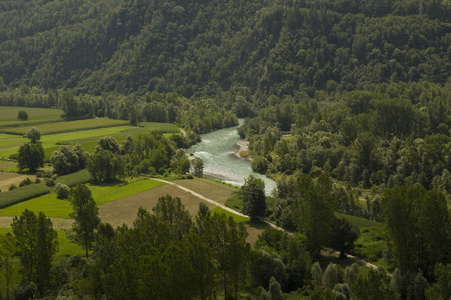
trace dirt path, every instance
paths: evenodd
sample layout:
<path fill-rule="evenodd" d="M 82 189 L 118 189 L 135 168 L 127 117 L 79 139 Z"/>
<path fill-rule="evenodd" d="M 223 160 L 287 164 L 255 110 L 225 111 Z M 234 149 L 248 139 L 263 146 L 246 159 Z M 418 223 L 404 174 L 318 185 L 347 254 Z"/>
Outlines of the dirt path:
<path fill-rule="evenodd" d="M 155 180 L 169 184 L 179 188 L 203 200 L 222 208 L 223 209 L 243 217 L 250 217 L 243 214 L 222 204 L 215 201 L 211 199 L 205 197 L 195 192 L 176 183 L 160 179 L 152 178 Z M 374 269 L 378 269 L 379 267 L 373 264 L 362 259 L 349 254 L 345 253 L 346 257 L 360 264 Z M 273 228 L 284 231 L 290 234 L 292 234 L 284 229 L 266 221 L 264 222 Z M 338 253 L 340 252 L 336 250 L 328 247 L 323 247 L 323 249 L 334 252 Z M 391 274 L 387 270 L 387 274 L 391 276 Z"/>
<path fill-rule="evenodd" d="M 155 180 L 166 183 L 167 184 L 175 186 L 180 189 L 189 193 L 205 201 L 232 213 L 240 216 L 249 218 L 250 217 L 246 215 L 239 212 L 220 203 L 206 197 L 189 189 L 182 186 L 176 183 L 160 179 L 153 178 L 153 180 Z M 264 220 L 265 223 L 274 228 L 280 230 L 285 231 L 284 229 Z"/>

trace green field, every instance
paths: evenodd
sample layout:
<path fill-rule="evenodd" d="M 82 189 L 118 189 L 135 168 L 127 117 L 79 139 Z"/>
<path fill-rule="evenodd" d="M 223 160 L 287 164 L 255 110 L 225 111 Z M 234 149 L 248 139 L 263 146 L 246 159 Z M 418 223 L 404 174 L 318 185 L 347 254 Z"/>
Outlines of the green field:
<path fill-rule="evenodd" d="M 57 199 L 55 193 L 51 193 L 33 199 L 10 206 L 0 210 L 0 216 L 18 216 L 26 209 L 30 210 L 36 213 L 42 211 L 48 217 L 70 218 L 69 214 L 72 212 L 72 206 L 68 200 Z M 99 205 L 132 195 L 142 192 L 161 185 L 165 185 L 165 183 L 148 179 L 144 179 L 127 184 L 106 186 L 88 185 L 92 193 L 92 197 L 96 202 Z"/>
<path fill-rule="evenodd" d="M 243 222 L 247 222 L 250 221 L 250 218 L 237 215 L 233 213 L 223 209 L 219 207 L 216 207 L 210 211 L 212 214 L 216 213 L 220 214 L 224 214 L 228 217 L 232 217 L 233 218 L 235 222 L 239 223 Z"/>
<path fill-rule="evenodd" d="M 27 126 L 31 124 L 34 124 L 46 122 L 54 122 L 61 121 L 61 114 L 63 114 L 63 111 L 58 109 L 36 108 L 26 107 L 18 107 L 0 106 L 0 127 L 19 126 Z M 24 121 L 18 120 L 17 115 L 20 110 L 26 111 L 28 115 L 28 120 Z"/>
<path fill-rule="evenodd" d="M 13 134 L 24 135 L 33 127 L 37 127 L 43 135 L 59 133 L 68 132 L 73 132 L 98 128 L 111 127 L 115 126 L 128 125 L 128 121 L 110 119 L 98 118 L 94 118 L 92 119 L 79 120 L 73 121 L 69 121 L 54 123 L 50 123 L 42 124 L 38 126 L 23 126 L 11 128 L 4 130 L 4 132 Z"/>
<path fill-rule="evenodd" d="M 66 230 L 56 230 L 57 232 L 57 239 L 59 244 L 58 255 L 67 255 L 67 256 L 80 254 L 84 254 L 85 250 L 77 244 L 74 243 L 67 237 Z M 12 229 L 10 228 L 0 228 L 0 234 L 2 235 L 8 233 L 12 233 Z"/>
<path fill-rule="evenodd" d="M 104 136 L 111 136 L 120 142 L 130 135 L 136 138 L 137 134 L 148 132 L 165 132 L 164 136 L 168 137 L 174 134 L 180 134 L 179 128 L 175 124 L 162 123 L 144 122 L 137 126 L 128 126 L 130 125 L 116 126 L 119 122 L 125 124 L 124 121 L 101 119 L 86 120 L 66 122 L 60 122 L 57 124 L 44 124 L 47 126 L 53 126 L 57 128 L 65 127 L 67 132 L 71 125 L 79 125 L 77 131 L 44 135 L 40 139 L 45 152 L 45 159 L 48 160 L 53 152 L 59 148 L 59 146 L 65 144 L 70 145 L 81 144 L 87 152 L 93 152 L 99 139 Z M 29 140 L 25 138 L 20 138 L 16 135 L 11 135 L 1 134 L 7 140 L 2 140 L 0 144 L 0 157 L 4 158 L 8 158 L 12 155 L 17 154 L 19 147 Z M 81 127 L 90 125 L 96 127 L 101 127 L 100 124 L 110 124 L 111 127 L 90 129 L 82 129 Z M 23 128 L 16 128 L 13 130 L 23 130 Z M 41 125 L 37 129 L 42 130 Z"/>

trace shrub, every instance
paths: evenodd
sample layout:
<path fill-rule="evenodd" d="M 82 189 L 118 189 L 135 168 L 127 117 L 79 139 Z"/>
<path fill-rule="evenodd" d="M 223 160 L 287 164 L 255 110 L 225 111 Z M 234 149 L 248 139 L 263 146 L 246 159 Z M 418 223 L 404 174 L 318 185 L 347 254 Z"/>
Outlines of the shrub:
<path fill-rule="evenodd" d="M 51 187 L 55 186 L 55 181 L 53 179 L 49 178 L 45 180 L 45 184 L 49 187 Z"/>
<path fill-rule="evenodd" d="M 54 190 L 56 194 L 58 199 L 67 199 L 69 196 L 70 192 L 70 188 L 66 184 L 58 183 L 57 183 L 54 189 Z"/>
<path fill-rule="evenodd" d="M 15 184 L 11 184 L 8 189 L 9 189 L 9 191 L 16 189 L 17 189 L 17 186 Z"/>
<path fill-rule="evenodd" d="M 32 182 L 27 176 L 27 178 L 21 181 L 19 185 L 19 187 L 25 186 L 33 183 Z"/>
<path fill-rule="evenodd" d="M 41 183 L 41 180 L 38 178 L 37 177 L 34 183 Z"/>
<path fill-rule="evenodd" d="M 18 119 L 24 121 L 28 120 L 28 113 L 26 111 L 22 110 L 18 111 Z"/>

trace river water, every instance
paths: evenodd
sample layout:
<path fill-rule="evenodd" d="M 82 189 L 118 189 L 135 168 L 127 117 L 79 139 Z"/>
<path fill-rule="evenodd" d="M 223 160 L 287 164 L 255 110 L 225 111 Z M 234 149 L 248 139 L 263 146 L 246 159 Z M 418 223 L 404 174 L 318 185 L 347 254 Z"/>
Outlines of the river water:
<path fill-rule="evenodd" d="M 264 181 L 266 194 L 269 195 L 276 186 L 274 181 L 263 175 L 253 172 L 250 166 L 250 160 L 235 156 L 235 152 L 239 149 L 237 142 L 242 141 L 238 135 L 236 127 L 227 128 L 201 135 L 202 141 L 186 150 L 188 154 L 192 153 L 203 160 L 204 164 L 204 177 L 215 179 L 240 187 L 245 183 L 245 179 L 251 174 Z"/>

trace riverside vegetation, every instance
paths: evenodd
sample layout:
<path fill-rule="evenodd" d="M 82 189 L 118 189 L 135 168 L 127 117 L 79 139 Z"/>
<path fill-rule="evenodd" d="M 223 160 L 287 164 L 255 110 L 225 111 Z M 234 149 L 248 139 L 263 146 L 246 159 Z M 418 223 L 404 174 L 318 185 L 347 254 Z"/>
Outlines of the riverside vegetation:
<path fill-rule="evenodd" d="M 254 245 L 247 245 L 244 224 L 213 213 L 202 205 L 195 217 L 188 214 L 177 197 L 163 196 L 151 211 L 140 210 L 133 225 L 116 227 L 100 222 L 92 237 L 92 252 L 66 257 L 56 256 L 56 242 L 51 222 L 46 216 L 25 211 L 14 219 L 14 236 L 1 236 L 2 293 L 8 297 L 59 297 L 195 299 L 223 298 L 294 299 L 449 299 L 451 233 L 449 211 L 451 188 L 450 130 L 451 90 L 451 4 L 447 1 L 272 1 L 193 1 L 163 0 L 109 1 L 76 0 L 48 1 L 35 0 L 0 2 L 0 131 L 23 135 L 33 127 L 41 128 L 41 140 L 28 142 L 25 137 L 1 134 L 0 157 L 18 159 L 24 171 L 38 169 L 44 163 L 52 162 L 55 175 L 41 169 L 42 181 L 0 193 L 1 201 L 22 201 L 50 191 L 49 187 L 63 178 L 73 185 L 92 180 L 92 184 L 103 185 L 147 174 L 184 177 L 191 166 L 182 149 L 199 140 L 199 134 L 237 124 L 237 117 L 246 118 L 238 133 L 249 142 L 253 170 L 271 177 L 278 183 L 275 194 L 264 199 L 260 181 L 248 178 L 253 187 L 240 189 L 225 203 L 253 214 L 253 219 L 269 220 L 293 233 L 270 229 L 263 231 Z M 348 251 L 391 271 L 361 269 L 344 258 L 329 264 L 322 246 L 331 246 L 343 253 Z M 29 220 L 37 250 L 28 256 L 22 249 L 20 220 Z M 151 130 L 151 121 L 178 125 L 184 132 L 168 130 L 166 135 Z M 82 133 L 79 129 L 93 129 L 96 122 L 109 133 Z M 43 160 L 36 162 L 25 158 L 30 153 Z M 72 130 L 79 139 L 64 136 Z M 20 284 L 8 290 L 10 280 Z M 17 171 L 17 166 L 7 166 L 6 170 Z"/>

